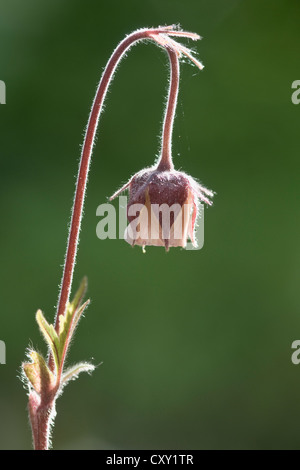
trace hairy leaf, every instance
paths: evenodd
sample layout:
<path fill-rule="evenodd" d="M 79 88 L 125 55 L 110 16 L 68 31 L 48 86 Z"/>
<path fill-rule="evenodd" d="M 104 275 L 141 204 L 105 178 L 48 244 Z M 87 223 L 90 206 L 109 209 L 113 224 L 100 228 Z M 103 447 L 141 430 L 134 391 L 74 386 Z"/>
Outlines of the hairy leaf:
<path fill-rule="evenodd" d="M 29 381 L 36 392 L 40 395 L 50 393 L 55 384 L 55 377 L 49 369 L 43 357 L 35 351 L 30 351 L 29 356 L 32 362 L 23 364 L 23 369 Z"/>
<path fill-rule="evenodd" d="M 60 343 L 59 338 L 52 324 L 50 326 L 49 324 L 43 315 L 42 311 L 38 310 L 36 314 L 36 319 L 42 333 L 45 339 L 51 350 L 54 360 L 57 371 L 59 367 L 60 355 Z"/>

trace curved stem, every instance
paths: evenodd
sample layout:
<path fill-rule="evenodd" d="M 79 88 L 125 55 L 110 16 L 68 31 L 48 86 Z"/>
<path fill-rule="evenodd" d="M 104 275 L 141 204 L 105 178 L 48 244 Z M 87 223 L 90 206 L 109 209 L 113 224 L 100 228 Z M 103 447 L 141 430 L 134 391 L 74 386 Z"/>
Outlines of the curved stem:
<path fill-rule="evenodd" d="M 188 49 L 170 38 L 170 36 L 181 36 L 195 40 L 201 38 L 196 34 L 177 30 L 174 26 L 154 28 L 137 30 L 129 35 L 117 46 L 107 64 L 99 83 L 90 114 L 82 150 L 73 206 L 72 214 L 63 274 L 56 315 L 55 328 L 58 332 L 59 324 L 59 316 L 65 314 L 70 294 L 73 275 L 75 264 L 86 189 L 88 175 L 94 141 L 99 119 L 108 88 L 118 64 L 126 51 L 135 43 L 144 39 L 154 40 L 160 46 L 167 50 L 169 56 L 171 72 L 168 101 L 163 128 L 161 157 L 157 168 L 163 170 L 172 169 L 171 142 L 173 126 L 177 101 L 179 81 L 179 58 L 181 54 L 185 55 L 201 69 L 203 65 L 196 60 Z"/>
<path fill-rule="evenodd" d="M 59 320 L 59 316 L 65 314 L 67 305 L 69 300 L 79 238 L 87 180 L 96 131 L 104 100 L 110 83 L 117 66 L 126 51 L 136 42 L 145 39 L 155 39 L 156 35 L 169 33 L 170 28 L 145 29 L 136 31 L 125 38 L 116 48 L 108 62 L 98 86 L 96 94 L 90 114 L 81 155 L 78 177 L 76 187 L 71 220 L 71 226 L 69 234 L 63 274 L 56 317 L 55 327 L 58 331 Z"/>
<path fill-rule="evenodd" d="M 178 53 L 170 48 L 166 48 L 169 57 L 170 65 L 170 81 L 169 92 L 163 127 L 161 156 L 158 164 L 157 169 L 161 171 L 175 169 L 172 160 L 172 135 L 177 101 L 179 85 L 179 64 Z"/>

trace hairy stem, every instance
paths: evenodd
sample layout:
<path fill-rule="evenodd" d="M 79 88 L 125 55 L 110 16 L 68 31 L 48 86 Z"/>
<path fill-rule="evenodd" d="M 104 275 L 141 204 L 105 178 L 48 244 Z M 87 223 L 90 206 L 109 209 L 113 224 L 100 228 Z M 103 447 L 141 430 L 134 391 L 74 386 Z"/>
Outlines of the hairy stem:
<path fill-rule="evenodd" d="M 161 171 L 168 170 L 172 170 L 174 167 L 172 160 L 172 135 L 177 101 L 179 85 L 179 64 L 178 53 L 170 48 L 166 48 L 169 57 L 170 65 L 170 81 L 169 92 L 163 127 L 162 138 L 162 143 L 161 154 L 157 169 Z"/>
<path fill-rule="evenodd" d="M 51 424 L 55 416 L 55 401 L 52 399 L 48 401 L 43 402 L 41 398 L 37 393 L 33 391 L 29 396 L 28 409 L 29 407 L 29 416 L 31 425 L 33 440 L 34 450 L 48 450 L 49 446 L 50 434 L 50 430 Z"/>
<path fill-rule="evenodd" d="M 145 39 L 155 39 L 156 35 L 169 33 L 170 28 L 159 28 L 155 29 L 147 29 L 136 31 L 125 38 L 116 48 L 109 60 L 99 83 L 91 111 L 86 131 L 81 157 L 72 213 L 70 230 L 69 234 L 63 274 L 56 317 L 55 327 L 58 331 L 59 320 L 59 316 L 65 314 L 70 294 L 78 244 L 88 175 L 94 141 L 99 119 L 108 88 L 117 66 L 126 51 L 136 42 Z M 173 106 L 168 107 L 170 116 L 166 120 L 167 126 L 166 137 L 166 146 L 169 146 L 168 142 L 173 127 L 167 124 L 173 119 L 173 113 L 172 109 L 176 103 L 177 92 L 173 86 L 172 91 Z M 172 62 L 174 69 L 172 76 L 179 76 L 177 69 L 177 65 L 173 57 Z M 168 50 L 171 59 L 175 54 Z"/>

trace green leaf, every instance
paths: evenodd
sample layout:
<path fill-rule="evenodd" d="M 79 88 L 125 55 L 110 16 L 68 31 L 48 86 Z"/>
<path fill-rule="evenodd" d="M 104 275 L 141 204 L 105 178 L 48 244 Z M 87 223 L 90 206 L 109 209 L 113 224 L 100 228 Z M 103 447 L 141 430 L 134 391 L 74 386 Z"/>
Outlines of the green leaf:
<path fill-rule="evenodd" d="M 48 323 L 43 314 L 41 310 L 38 310 L 36 314 L 36 320 L 43 335 L 45 339 L 51 350 L 54 360 L 57 372 L 59 367 L 60 357 L 60 341 L 58 336 L 55 330 L 53 325 Z"/>
<path fill-rule="evenodd" d="M 62 385 L 66 385 L 70 380 L 74 380 L 78 377 L 81 372 L 85 372 L 90 373 L 94 371 L 95 367 L 95 366 L 91 364 L 86 362 L 82 362 L 75 365 L 67 369 L 64 373 L 62 377 Z"/>
<path fill-rule="evenodd" d="M 70 305 L 72 312 L 75 312 L 78 308 L 87 290 L 88 283 L 87 278 L 88 277 L 84 277 L 81 282 L 79 288 L 76 293 Z"/>
<path fill-rule="evenodd" d="M 55 378 L 53 374 L 49 369 L 43 357 L 35 351 L 31 350 L 29 354 L 29 358 L 30 358 L 32 362 L 23 364 L 23 369 L 29 381 L 36 392 L 41 395 L 45 394 L 50 393 L 55 385 Z"/>
<path fill-rule="evenodd" d="M 68 334 L 70 330 L 70 326 L 72 322 L 72 319 L 73 315 L 71 310 L 69 309 L 68 308 L 65 316 L 61 315 L 59 317 L 59 335 L 60 349 L 60 353 L 62 353 L 63 347 L 67 338 Z"/>
<path fill-rule="evenodd" d="M 79 288 L 72 302 L 68 304 L 65 316 L 60 315 L 59 320 L 59 360 L 61 360 L 65 350 L 66 342 L 70 343 L 69 342 L 73 334 L 79 320 L 83 312 L 89 303 L 91 301 L 87 300 L 82 306 L 80 303 L 87 288 L 87 278 L 85 277 L 81 283 Z"/>
<path fill-rule="evenodd" d="M 86 309 L 90 302 L 90 299 L 88 299 L 85 303 L 80 306 L 75 312 L 74 318 L 72 324 L 72 333 L 73 333 L 85 309 Z"/>
<path fill-rule="evenodd" d="M 78 290 L 72 302 L 68 303 L 65 315 L 60 315 L 58 321 L 58 333 L 55 329 L 53 325 L 48 323 L 41 310 L 38 310 L 36 317 L 37 322 L 42 333 L 51 351 L 55 365 L 55 371 L 56 375 L 61 373 L 63 365 L 70 341 L 80 318 L 90 301 L 88 299 L 84 304 L 80 305 L 87 288 L 87 278 L 85 277 L 82 281 Z"/>

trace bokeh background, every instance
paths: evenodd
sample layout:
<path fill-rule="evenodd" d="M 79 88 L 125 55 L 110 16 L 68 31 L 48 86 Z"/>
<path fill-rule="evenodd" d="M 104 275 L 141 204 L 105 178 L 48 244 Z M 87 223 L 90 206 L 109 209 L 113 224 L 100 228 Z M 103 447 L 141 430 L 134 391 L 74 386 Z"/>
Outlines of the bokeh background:
<path fill-rule="evenodd" d="M 84 275 L 88 275 L 91 304 L 79 328 L 67 362 L 90 360 L 100 365 L 92 376 L 83 375 L 68 387 L 57 403 L 57 416 L 53 439 L 55 449 L 300 449 L 300 366 L 291 364 L 292 342 L 300 338 L 299 157 L 300 107 L 291 103 L 291 83 L 300 78 L 299 43 L 300 4 L 298 0 L 135 0 L 107 2 L 92 0 L 0 0 L 0 78 L 7 84 L 7 104 L 0 106 L 1 197 L 0 270 L 1 302 L 0 339 L 6 342 L 7 365 L 0 365 L 0 449 L 31 449 L 31 435 L 26 411 L 27 397 L 18 376 L 29 343 L 45 353 L 46 349 L 35 322 L 35 311 L 41 307 L 49 321 L 53 319 L 60 281 L 80 147 L 96 86 L 109 55 L 124 35 L 140 27 L 177 23 L 204 36 L 195 46 L 205 66 L 204 72 L 182 63 L 181 85 L 173 145 L 175 166 L 191 174 L 217 193 L 213 207 L 205 210 L 205 242 L 203 250 L 189 251 L 148 247 L 146 254 L 120 240 L 99 240 L 96 236 L 96 208 L 135 172 L 153 163 L 158 150 L 168 73 L 167 56 L 153 44 L 140 44 L 132 49 L 119 68 L 106 101 L 92 163 L 73 291 Z"/>

